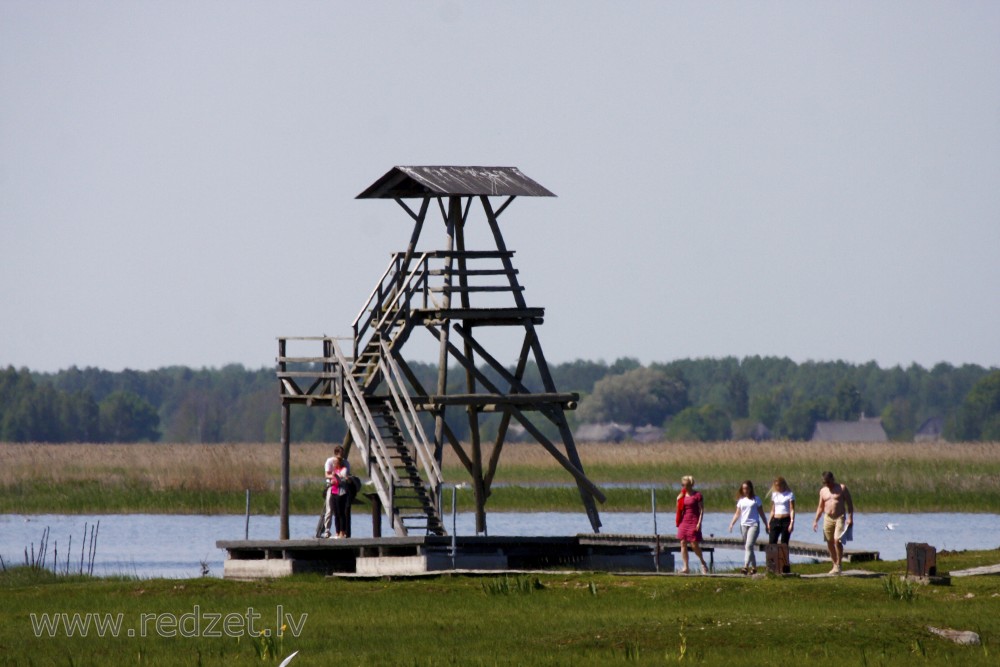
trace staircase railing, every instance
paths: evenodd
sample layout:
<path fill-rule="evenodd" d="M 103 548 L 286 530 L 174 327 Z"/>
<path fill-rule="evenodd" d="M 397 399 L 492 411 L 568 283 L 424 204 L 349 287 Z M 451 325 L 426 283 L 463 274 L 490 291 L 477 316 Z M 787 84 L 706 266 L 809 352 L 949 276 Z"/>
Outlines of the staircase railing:
<path fill-rule="evenodd" d="M 402 515 L 395 506 L 395 492 L 401 480 L 398 470 L 392 463 L 392 448 L 387 444 L 369 407 L 366 395 L 349 371 L 351 361 L 344 355 L 337 342 L 333 341 L 332 348 L 342 372 L 343 380 L 340 404 L 353 439 L 364 459 L 368 476 L 371 480 L 396 533 L 400 535 L 407 534 Z M 401 370 L 391 355 L 386 344 L 381 342 L 379 366 L 389 391 L 388 398 L 389 407 L 396 413 L 410 439 L 399 443 L 404 447 L 412 443 L 429 488 L 432 505 L 424 510 L 434 514 L 428 516 L 428 523 L 442 524 L 439 503 L 439 491 L 443 483 L 443 477 L 433 453 L 432 447 L 419 420 L 417 412 L 406 388 Z"/>
<path fill-rule="evenodd" d="M 399 273 L 402 257 L 402 253 L 395 253 L 392 260 L 353 323 L 354 343 L 354 357 L 358 357 L 360 349 L 365 348 L 361 343 L 368 335 L 369 330 L 382 332 L 391 330 L 410 306 L 412 297 L 420 293 L 423 297 L 422 302 L 426 308 L 429 297 L 427 279 L 429 274 L 427 265 L 429 253 L 419 255 L 404 281 L 400 282 Z"/>
<path fill-rule="evenodd" d="M 399 271 L 402 254 L 394 253 L 390 262 L 355 319 L 353 323 L 354 338 L 356 343 L 366 333 L 379 309 L 378 307 L 388 294 L 390 287 L 396 280 L 396 275 Z M 357 356 L 357 345 L 353 353 Z"/>
<path fill-rule="evenodd" d="M 405 278 L 401 278 L 403 253 L 395 254 L 353 323 L 354 355 L 356 359 L 369 343 L 374 332 L 388 333 L 403 319 L 408 317 L 413 308 L 444 308 L 444 301 L 441 297 L 463 292 L 469 295 L 473 293 L 502 295 L 520 287 L 512 287 L 508 278 L 508 272 L 500 260 L 511 257 L 512 251 L 431 251 L 414 256 Z M 465 284 L 460 285 L 457 277 L 464 274 Z M 464 269 L 452 264 L 460 260 Z"/>
<path fill-rule="evenodd" d="M 393 511 L 395 487 L 399 480 L 396 470 L 391 464 L 390 453 L 368 407 L 365 395 L 352 375 L 348 371 L 351 367 L 350 363 L 343 353 L 338 343 L 334 339 L 333 350 L 343 373 L 343 393 L 341 397 L 341 406 L 354 442 L 358 446 L 365 461 L 367 472 L 397 534 L 405 534 L 405 530 Z"/>
<path fill-rule="evenodd" d="M 399 367 L 392 355 L 387 344 L 382 341 L 381 346 L 382 354 L 379 362 L 383 377 L 392 398 L 401 422 L 409 435 L 409 440 L 413 444 L 434 499 L 435 509 L 440 517 L 439 492 L 444 480 L 440 467 L 433 453 L 433 448 L 420 422 L 418 413 L 411 399 Z"/>

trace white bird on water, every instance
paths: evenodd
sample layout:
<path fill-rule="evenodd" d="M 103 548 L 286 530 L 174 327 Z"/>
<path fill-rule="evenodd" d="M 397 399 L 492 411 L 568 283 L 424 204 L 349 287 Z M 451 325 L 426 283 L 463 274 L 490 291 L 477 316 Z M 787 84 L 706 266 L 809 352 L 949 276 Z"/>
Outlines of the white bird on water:
<path fill-rule="evenodd" d="M 888 530 L 890 531 L 895 530 L 895 529 L 898 524 L 894 523 L 888 523 L 884 526 L 884 530 Z"/>

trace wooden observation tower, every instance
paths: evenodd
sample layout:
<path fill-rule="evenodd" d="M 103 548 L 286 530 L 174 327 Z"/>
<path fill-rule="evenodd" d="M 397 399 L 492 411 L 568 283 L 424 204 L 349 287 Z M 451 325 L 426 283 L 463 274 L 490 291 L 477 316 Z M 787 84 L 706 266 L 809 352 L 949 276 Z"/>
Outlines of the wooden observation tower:
<path fill-rule="evenodd" d="M 362 464 L 397 536 L 417 531 L 445 535 L 441 506 L 443 449 L 450 444 L 467 470 L 475 496 L 477 533 L 486 532 L 486 503 L 510 426 L 515 422 L 547 450 L 574 478 L 594 532 L 598 532 L 601 524 L 595 501 L 605 502 L 604 494 L 586 477 L 564 411 L 576 408 L 578 394 L 559 392 L 553 382 L 535 329 L 543 322 L 544 308 L 529 307 L 497 220 L 517 197 L 555 196 L 513 167 L 394 167 L 359 195 L 359 199 L 394 199 L 414 223 L 407 250 L 395 253 L 354 322 L 352 338 L 279 338 L 278 370 L 282 409 L 281 539 L 288 539 L 290 407 L 294 404 L 339 408 L 349 428 L 344 443 L 361 453 L 351 458 L 357 471 Z M 423 385 L 405 359 L 405 344 L 421 328 L 431 336 L 439 351 L 436 385 Z M 520 337 L 520 354 L 505 363 L 486 348 L 482 332 Z M 486 248 L 468 248 L 466 230 L 480 207 L 492 241 Z M 445 233 L 441 250 L 418 250 L 418 242 L 427 225 L 439 212 Z M 480 422 L 486 412 L 501 415 L 496 437 L 489 443 L 481 441 Z M 289 356 L 288 347 L 302 342 L 323 348 L 317 356 Z M 470 443 L 460 442 L 449 425 L 457 418 L 468 419 Z M 540 392 L 529 388 L 524 375 L 533 361 L 544 389 Z M 464 374 L 461 393 L 449 392 L 449 371 Z M 433 432 L 422 424 L 421 412 L 433 417 Z M 535 421 L 542 419 L 552 423 L 544 430 L 559 437 L 548 437 Z"/>

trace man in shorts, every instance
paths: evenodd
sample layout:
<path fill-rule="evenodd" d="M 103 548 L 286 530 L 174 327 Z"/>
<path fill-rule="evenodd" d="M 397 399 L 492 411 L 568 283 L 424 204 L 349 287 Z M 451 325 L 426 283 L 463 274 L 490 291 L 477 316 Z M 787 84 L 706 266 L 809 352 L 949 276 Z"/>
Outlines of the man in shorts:
<path fill-rule="evenodd" d="M 841 537 L 853 524 L 853 514 L 854 510 L 852 498 L 846 485 L 837 483 L 832 472 L 827 471 L 822 474 L 823 485 L 819 492 L 819 502 L 813 525 L 814 533 L 817 529 L 820 516 L 824 516 L 823 532 L 833 564 L 830 574 L 839 574 L 841 570 L 841 564 L 843 556 L 843 544 Z"/>

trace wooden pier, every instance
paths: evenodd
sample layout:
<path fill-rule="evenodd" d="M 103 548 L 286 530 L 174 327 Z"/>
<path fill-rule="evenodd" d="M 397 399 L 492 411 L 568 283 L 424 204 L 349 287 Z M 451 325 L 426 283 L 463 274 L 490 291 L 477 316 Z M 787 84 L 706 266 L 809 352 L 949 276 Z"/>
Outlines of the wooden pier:
<path fill-rule="evenodd" d="M 346 539 L 254 540 L 217 541 L 217 547 L 227 550 L 223 578 L 239 580 L 273 578 L 308 572 L 336 575 L 379 576 L 410 576 L 440 571 L 461 570 L 493 571 L 558 569 L 563 570 L 632 572 L 673 572 L 673 557 L 670 548 L 661 550 L 658 561 L 654 560 L 655 546 L 648 543 L 590 539 L 595 535 L 544 537 L 503 537 L 471 536 L 453 537 L 436 535 Z"/>
<path fill-rule="evenodd" d="M 680 551 L 680 543 L 672 537 L 649 535 L 588 533 L 571 536 L 543 537 L 506 536 L 441 536 L 437 535 L 346 539 L 248 540 L 218 541 L 217 546 L 227 551 L 223 576 L 228 579 L 255 579 L 281 577 L 304 572 L 315 572 L 331 575 L 381 576 L 405 576 L 457 570 L 498 571 L 551 569 L 620 572 L 674 572 L 675 553 Z M 742 551 L 743 543 L 735 538 L 710 538 L 702 541 L 702 549 L 713 571 L 715 550 Z M 829 558 L 825 546 L 793 541 L 789 546 L 792 554 L 822 559 Z M 851 562 L 879 560 L 879 552 L 845 549 L 845 559 Z M 764 552 L 767 543 L 758 542 L 758 548 Z"/>

